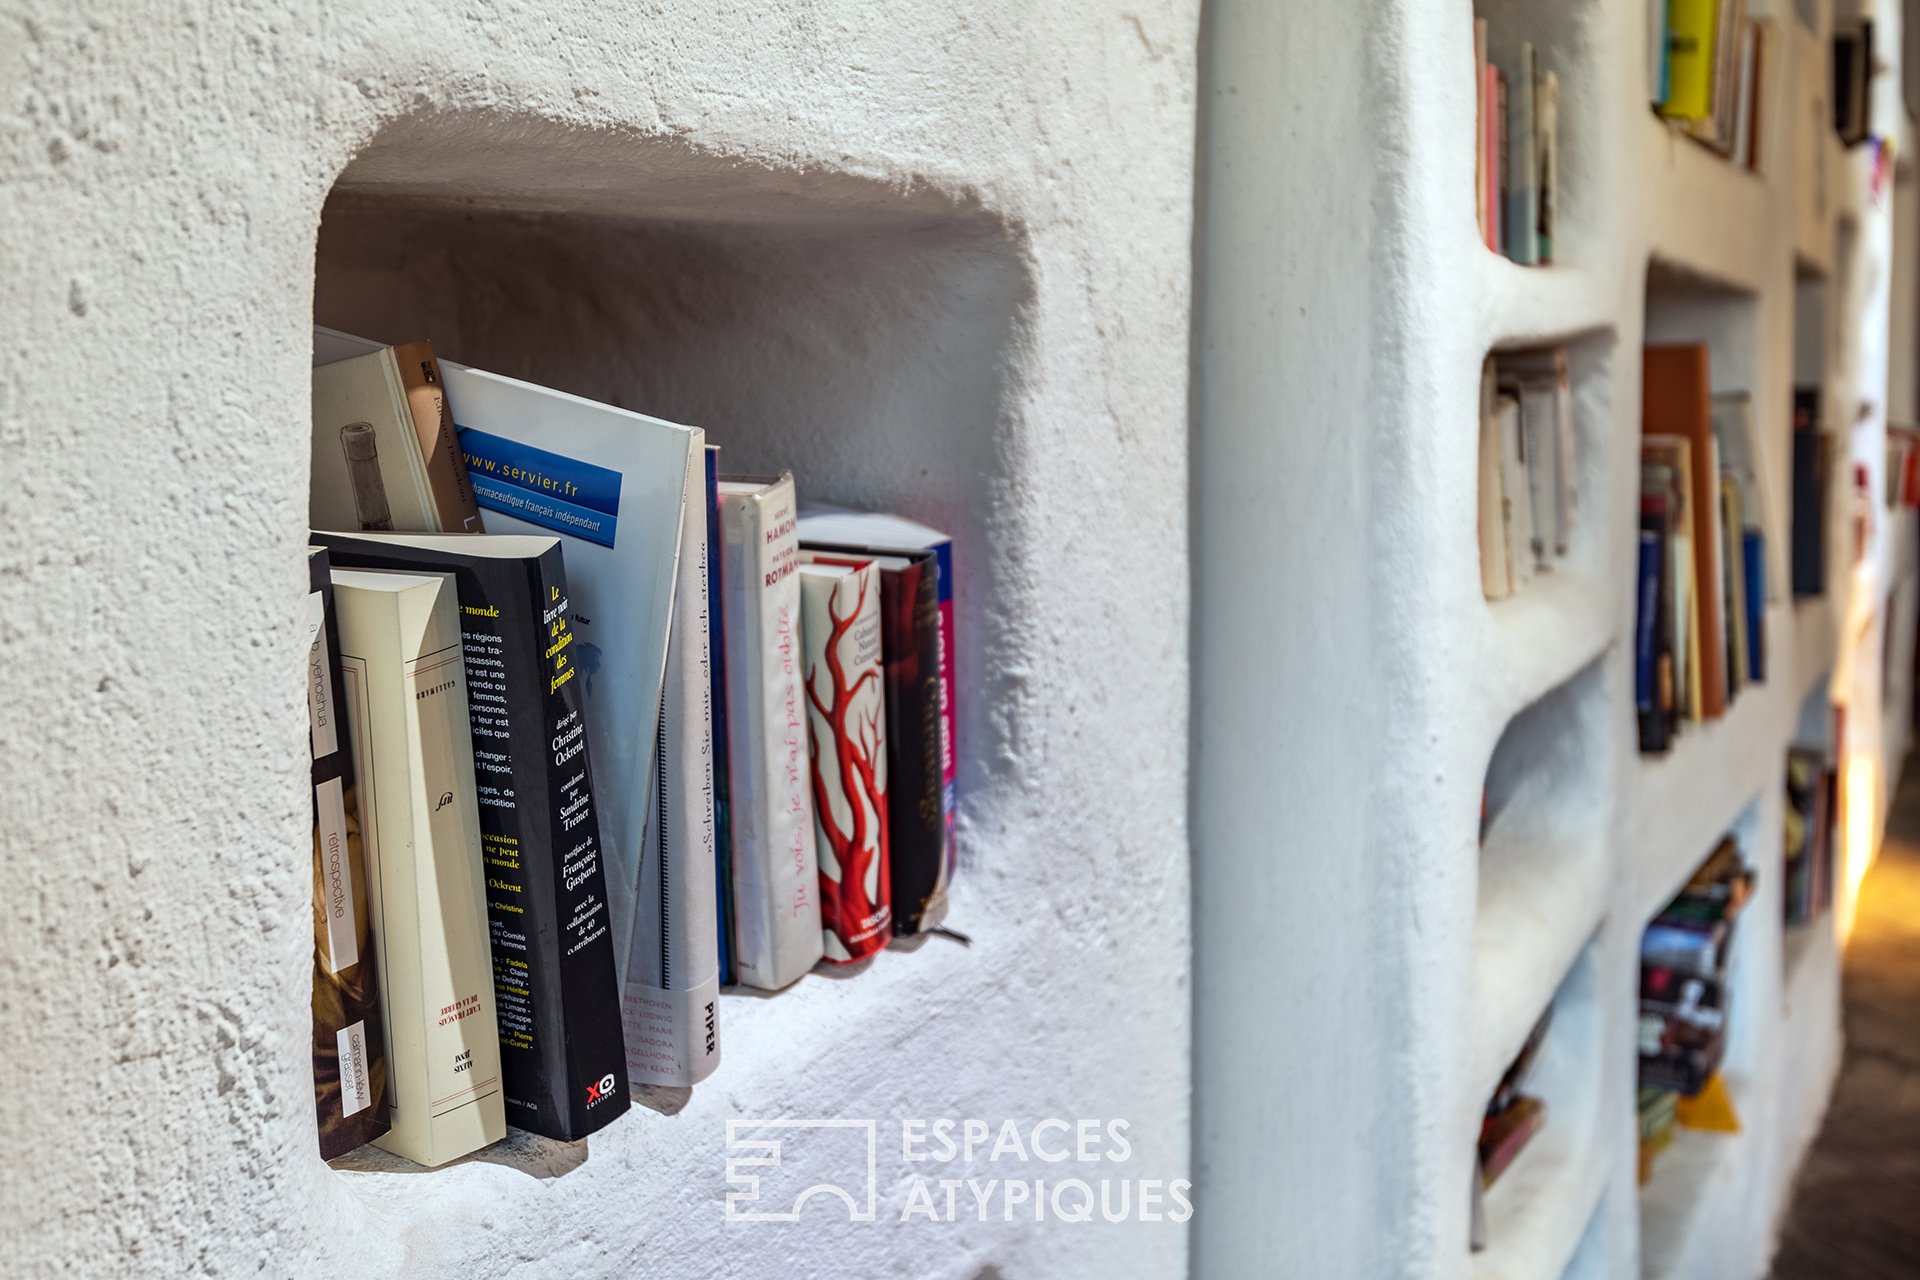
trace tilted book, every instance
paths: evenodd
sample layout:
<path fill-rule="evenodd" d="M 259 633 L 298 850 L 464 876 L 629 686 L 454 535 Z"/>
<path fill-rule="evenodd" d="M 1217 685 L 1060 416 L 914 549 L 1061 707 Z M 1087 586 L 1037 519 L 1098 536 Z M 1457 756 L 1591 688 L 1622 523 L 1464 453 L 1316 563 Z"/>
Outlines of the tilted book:
<path fill-rule="evenodd" d="M 378 1145 L 427 1166 L 442 1164 L 505 1136 L 505 1124 L 473 763 L 458 607 L 452 577 L 333 569 L 332 575 L 341 649 L 341 690 L 353 750 L 390 1082 L 390 1131 L 375 1139 Z"/>
<path fill-rule="evenodd" d="M 940 897 L 951 882 L 957 866 L 958 761 L 956 647 L 957 592 L 952 538 L 927 526 L 896 515 L 858 511 L 825 503 L 803 502 L 799 530 L 802 544 L 819 548 L 913 557 L 922 552 L 932 552 L 937 574 L 938 650 L 941 780 L 940 803 L 945 855 Z"/>
<path fill-rule="evenodd" d="M 825 959 L 842 964 L 866 959 L 892 939 L 887 838 L 886 750 L 878 567 L 802 563 L 799 573 L 802 606 L 803 684 L 809 707 L 811 764 Z"/>
<path fill-rule="evenodd" d="M 315 529 L 481 532 L 480 516 L 445 395 L 443 376 L 430 342 L 422 340 L 391 347 L 316 327 L 314 335 L 312 464 L 309 519 Z"/>
<path fill-rule="evenodd" d="M 338 627 L 334 614 L 329 560 L 324 548 L 310 547 L 307 686 L 314 799 L 314 914 L 313 1058 L 320 1151 L 324 1159 L 336 1158 L 372 1140 L 387 1129 L 387 1073 L 359 818 L 351 751 L 338 694 L 340 688 Z"/>
<path fill-rule="evenodd" d="M 517 1127 L 561 1141 L 577 1140 L 609 1123 L 628 1108 L 628 1082 L 619 1027 L 613 943 L 577 650 L 568 618 L 571 604 L 560 542 L 554 537 L 519 536 L 315 534 L 329 546 L 335 563 L 365 568 L 450 573 L 457 587 L 486 884 L 501 1064 L 509 1118 Z"/>
<path fill-rule="evenodd" d="M 887 845 L 893 934 L 908 937 L 939 925 L 947 911 L 947 882 L 941 797 L 941 703 L 939 679 L 939 625 L 936 563 L 930 551 L 908 556 L 871 556 L 803 547 L 802 558 L 809 563 L 871 564 L 879 573 L 882 650 L 886 711 Z"/>
<path fill-rule="evenodd" d="M 721 477 L 719 484 L 724 593 L 722 611 L 727 677 L 736 967 L 739 983 L 765 989 L 782 988 L 805 974 L 822 956 L 818 866 L 813 827 L 806 705 L 801 685 L 799 558 L 794 480 L 790 472 L 774 477 Z"/>
<path fill-rule="evenodd" d="M 579 660 L 610 901 L 617 978 L 623 980 L 640 879 L 642 838 L 655 772 L 662 687 L 687 499 L 689 465 L 705 444 L 701 431 L 450 362 L 442 363 L 461 445 L 490 533 L 558 536 L 563 546 L 572 606 L 568 616 Z"/>
<path fill-rule="evenodd" d="M 716 930 L 719 982 L 727 986 L 736 982 L 737 966 L 732 879 L 733 843 L 731 828 L 731 771 L 729 767 L 729 719 L 722 605 L 724 585 L 720 529 L 719 446 L 707 445 L 704 449 L 704 511 L 706 527 L 709 630 L 710 721 L 715 827 L 716 886 Z"/>
<path fill-rule="evenodd" d="M 719 1064 L 719 981 L 709 615 L 703 440 L 690 454 L 683 480 L 685 496 L 676 589 L 658 722 L 659 741 L 641 845 L 638 887 L 622 987 L 622 1012 L 630 1077 L 639 1084 L 684 1088 L 702 1082 Z"/>

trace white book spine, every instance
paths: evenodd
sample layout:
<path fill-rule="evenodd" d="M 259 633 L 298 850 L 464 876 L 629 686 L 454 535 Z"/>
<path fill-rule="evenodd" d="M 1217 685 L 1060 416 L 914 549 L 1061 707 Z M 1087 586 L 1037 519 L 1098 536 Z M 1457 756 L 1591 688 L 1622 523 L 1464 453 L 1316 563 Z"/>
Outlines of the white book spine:
<path fill-rule="evenodd" d="M 1550 555 L 1564 547 L 1558 532 L 1560 495 L 1557 432 L 1553 421 L 1555 408 L 1553 390 L 1549 384 L 1529 384 L 1521 390 L 1521 407 L 1524 453 L 1529 493 L 1530 510 L 1533 514 L 1531 552 L 1536 566 L 1547 565 Z"/>
<path fill-rule="evenodd" d="M 1499 415 L 1504 486 L 1507 500 L 1507 549 L 1513 590 L 1523 589 L 1532 579 L 1534 566 L 1533 543 L 1534 518 L 1522 441 L 1520 405 L 1515 399 L 1503 396 L 1500 402 Z"/>
<path fill-rule="evenodd" d="M 637 1085 L 686 1087 L 704 1080 L 719 1063 L 717 897 L 714 815 L 704 441 L 696 438 L 690 451 L 679 560 L 661 701 L 660 738 L 641 848 L 641 862 L 622 998 L 623 1025 L 631 1081 Z"/>
<path fill-rule="evenodd" d="M 391 1129 L 376 1143 L 420 1164 L 439 1165 L 505 1136 L 505 1120 L 463 653 L 453 576 L 334 571 L 345 703 L 358 780 L 362 835 L 390 1075 Z M 398 590 L 355 584 L 382 579 L 410 585 Z"/>
<path fill-rule="evenodd" d="M 737 966 L 740 983 L 764 989 L 782 988 L 806 973 L 822 956 L 818 871 L 808 774 L 807 711 L 801 683 L 799 556 L 794 483 L 790 474 L 756 493 L 722 494 L 724 638 L 727 674 Z"/>

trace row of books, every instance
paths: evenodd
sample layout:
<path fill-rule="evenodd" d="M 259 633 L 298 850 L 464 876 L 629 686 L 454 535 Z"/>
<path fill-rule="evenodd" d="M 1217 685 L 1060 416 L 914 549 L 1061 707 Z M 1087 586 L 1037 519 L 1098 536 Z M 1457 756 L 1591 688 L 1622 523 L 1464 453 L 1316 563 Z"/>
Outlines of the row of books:
<path fill-rule="evenodd" d="M 1674 1123 L 1708 1129 L 1738 1128 L 1719 1073 L 1725 1056 L 1730 1008 L 1728 970 L 1736 923 L 1753 889 L 1753 875 L 1745 864 L 1736 838 L 1725 836 L 1674 899 L 1647 926 L 1642 936 L 1638 1024 L 1640 1148 L 1640 1182 L 1650 1180 L 1654 1157 L 1671 1142 Z"/>
<path fill-rule="evenodd" d="M 1885 504 L 1889 510 L 1900 508 L 1920 508 L 1920 429 L 1908 426 L 1889 425 L 1886 429 L 1887 460 L 1885 474 L 1886 493 Z"/>
<path fill-rule="evenodd" d="M 1646 347 L 1643 356 L 1643 404 L 1635 634 L 1635 691 L 1641 751 L 1664 752 L 1683 724 L 1718 718 L 1745 684 L 1766 679 L 1765 605 L 1772 595 L 1766 552 L 1772 523 L 1749 397 L 1744 393 L 1712 395 L 1708 347 L 1696 343 Z"/>
<path fill-rule="evenodd" d="M 1832 904 L 1838 800 L 1836 772 L 1823 749 L 1797 745 L 1788 751 L 1786 770 L 1786 800 L 1783 819 L 1783 919 L 1787 926 L 1805 924 L 1822 915 Z"/>
<path fill-rule="evenodd" d="M 1571 392 L 1566 354 L 1558 348 L 1495 352 L 1484 362 L 1480 400 L 1478 536 L 1483 593 L 1488 601 L 1500 601 L 1518 592 L 1567 553 L 1577 517 L 1577 463 Z"/>
<path fill-rule="evenodd" d="M 426 341 L 394 347 L 315 330 L 309 688 L 315 788 L 315 1076 L 322 1154 L 330 1159 L 368 1141 L 434 1166 L 502 1137 L 506 1123 L 553 1139 L 578 1140 L 626 1111 L 635 1086 L 690 1088 L 718 1066 L 721 987 L 784 988 L 820 963 L 857 965 L 894 939 L 940 927 L 956 857 L 952 555 L 945 535 L 898 517 L 799 503 L 792 475 L 725 476 L 704 432 L 437 359 Z"/>
<path fill-rule="evenodd" d="M 1519 1053 L 1508 1067 L 1484 1110 L 1476 1151 L 1476 1167 L 1472 1185 L 1469 1241 L 1472 1252 L 1485 1250 L 1488 1240 L 1483 1198 L 1547 1122 L 1546 1100 L 1523 1092 L 1536 1065 L 1551 1025 L 1553 1010 L 1550 1004 L 1533 1028 Z"/>
<path fill-rule="evenodd" d="M 1488 248 L 1522 265 L 1543 265 L 1554 261 L 1558 171 L 1557 149 L 1559 89 L 1556 73 L 1540 67 L 1534 46 L 1528 41 L 1502 42 L 1483 17 L 1474 22 L 1476 120 L 1475 137 L 1476 210 L 1481 238 Z"/>
<path fill-rule="evenodd" d="M 1760 169 L 1765 115 L 1763 89 L 1770 93 L 1779 78 L 1780 44 L 1771 19 L 1748 19 L 1745 0 L 1654 0 L 1651 99 L 1655 111 L 1694 138 L 1748 170 Z"/>

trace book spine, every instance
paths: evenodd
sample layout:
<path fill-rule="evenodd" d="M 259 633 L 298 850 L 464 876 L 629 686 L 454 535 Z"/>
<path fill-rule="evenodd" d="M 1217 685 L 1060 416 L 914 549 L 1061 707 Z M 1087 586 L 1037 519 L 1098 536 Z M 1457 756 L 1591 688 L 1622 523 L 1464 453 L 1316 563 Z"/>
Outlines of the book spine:
<path fill-rule="evenodd" d="M 716 929 L 719 980 L 723 986 L 736 982 L 736 949 L 732 873 L 733 847 L 730 814 L 732 800 L 725 642 L 726 614 L 718 484 L 719 447 L 708 445 L 704 451 L 704 486 L 708 555 L 709 647 L 711 695 L 710 718 L 712 741 L 717 924 Z"/>
<path fill-rule="evenodd" d="M 1747 529 L 1741 535 L 1742 557 L 1745 579 L 1745 599 L 1747 638 L 1748 678 L 1755 683 L 1765 680 L 1764 610 L 1765 543 L 1762 535 L 1757 530 Z"/>
<path fill-rule="evenodd" d="M 1501 251 L 1502 243 L 1500 196 L 1500 104 L 1499 70 L 1490 63 L 1483 68 L 1481 91 L 1481 115 L 1484 131 L 1482 146 L 1485 157 L 1482 176 L 1485 184 L 1482 200 L 1485 208 L 1485 236 L 1487 247 L 1496 253 Z"/>
<path fill-rule="evenodd" d="M 394 346 L 393 355 L 414 425 L 430 498 L 431 530 L 435 532 L 476 533 L 483 531 L 478 507 L 445 392 L 444 381 L 430 341 L 423 340 Z"/>
<path fill-rule="evenodd" d="M 1495 363 L 1490 357 L 1483 365 L 1480 405 L 1478 534 L 1483 595 L 1489 601 L 1500 601 L 1512 595 L 1506 560 L 1505 503 L 1503 464 L 1495 384 Z"/>
<path fill-rule="evenodd" d="M 903 568 L 881 571 L 882 644 L 887 713 L 886 736 L 888 817 L 887 834 L 893 929 L 895 936 L 909 936 L 936 926 L 945 916 L 947 881 L 942 795 L 942 723 L 939 669 L 940 651 L 937 566 L 933 556 L 923 556 Z"/>
<path fill-rule="evenodd" d="M 790 474 L 766 493 L 726 498 L 723 510 L 723 532 L 729 735 L 733 779 L 734 895 L 739 982 L 763 989 L 779 989 L 803 976 L 822 956 L 818 864 L 814 841 L 807 740 L 807 713 L 801 688 L 800 596 L 794 486 Z"/>
<path fill-rule="evenodd" d="M 945 852 L 945 882 L 950 885 L 957 870 L 958 852 L 957 829 L 957 723 L 958 711 L 957 696 L 955 614 L 955 579 L 951 539 L 938 544 L 934 550 L 937 573 L 938 643 L 940 683 L 941 751 L 941 805 Z"/>
<path fill-rule="evenodd" d="M 486 913 L 465 687 L 453 588 L 445 580 L 400 594 L 335 587 L 341 625 L 342 675 L 364 823 L 362 829 L 389 1063 L 391 1129 L 374 1140 L 388 1150 L 432 1167 L 505 1136 L 499 1051 L 485 922 Z"/>
<path fill-rule="evenodd" d="M 1509 100 L 1510 86 L 1506 75 L 1496 67 L 1490 65 L 1489 72 L 1493 82 L 1493 118 L 1496 189 L 1490 194 L 1496 214 L 1496 250 L 1511 257 L 1513 252 L 1514 230 L 1508 215 L 1509 199 L 1513 176 L 1511 172 Z"/>
<path fill-rule="evenodd" d="M 1538 225 L 1534 84 L 1534 51 L 1530 42 L 1521 42 L 1519 62 L 1509 88 L 1508 146 L 1510 157 L 1507 225 L 1511 228 L 1508 239 L 1509 256 L 1520 265 L 1535 265 L 1538 259 L 1536 239 Z"/>
<path fill-rule="evenodd" d="M 1486 112 L 1485 73 L 1487 58 L 1487 19 L 1475 18 L 1473 25 L 1475 64 L 1474 90 L 1476 110 L 1475 115 L 1475 207 L 1478 232 L 1483 243 L 1488 243 L 1488 213 L 1486 204 L 1488 151 L 1486 143 Z"/>
<path fill-rule="evenodd" d="M 648 811 L 622 1006 L 629 1077 L 635 1084 L 682 1087 L 703 1081 L 719 1063 L 717 950 L 709 616 L 703 441 L 696 441 L 686 470 L 681 543 L 659 721 L 659 741 Z"/>
<path fill-rule="evenodd" d="M 1536 169 L 1537 215 L 1536 257 L 1539 264 L 1550 264 L 1555 260 L 1554 231 L 1555 212 L 1557 205 L 1557 130 L 1559 96 L 1557 75 L 1549 70 L 1541 76 L 1536 86 Z"/>
<path fill-rule="evenodd" d="M 310 549 L 309 648 L 307 681 L 315 820 L 313 861 L 315 942 L 312 1007 L 315 1092 L 320 1150 L 324 1159 L 337 1158 L 387 1130 L 387 1068 L 355 784 L 349 738 L 341 718 L 338 634 L 326 551 L 315 547 Z"/>
<path fill-rule="evenodd" d="M 544 891 L 534 896 L 541 912 L 512 923 L 538 930 L 527 950 L 546 971 L 534 988 L 543 994 L 533 1010 L 542 1074 L 527 1083 L 539 1088 L 540 1109 L 555 1120 L 544 1135 L 573 1142 L 603 1127 L 627 1110 L 629 1091 L 623 1040 L 614 1018 L 619 1002 L 600 821 L 594 796 L 584 700 L 569 619 L 571 606 L 561 546 L 555 544 L 533 562 L 539 665 L 535 690 L 541 701 L 540 743 L 528 745 L 545 774 L 545 813 L 530 816 L 545 823 L 544 839 L 533 844 L 533 860 L 519 868 L 523 883 L 538 883 Z M 515 1097 L 509 1075 L 509 1101 Z"/>
<path fill-rule="evenodd" d="M 887 835 L 886 754 L 878 572 L 870 565 L 837 577 L 801 571 L 805 682 L 812 742 L 812 774 L 825 958 L 836 963 L 852 963 L 876 953 L 892 939 Z"/>

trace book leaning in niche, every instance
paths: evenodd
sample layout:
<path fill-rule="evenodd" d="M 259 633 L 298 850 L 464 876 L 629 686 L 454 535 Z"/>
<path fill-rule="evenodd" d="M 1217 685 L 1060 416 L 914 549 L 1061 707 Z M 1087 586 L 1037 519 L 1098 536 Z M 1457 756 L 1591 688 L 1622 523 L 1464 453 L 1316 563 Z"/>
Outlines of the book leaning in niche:
<path fill-rule="evenodd" d="M 341 1156 L 387 1130 L 387 1065 L 381 1023 L 352 755 L 341 715 L 338 630 L 333 608 L 329 561 L 324 548 L 309 547 L 308 648 L 307 682 L 314 800 L 314 913 L 313 1057 L 320 1152 L 325 1159 Z"/>
<path fill-rule="evenodd" d="M 485 914 L 480 838 L 458 609 L 453 577 L 335 569 L 332 573 L 340 642 L 341 689 L 354 756 L 390 1082 L 390 1131 L 374 1140 L 390 1151 L 431 1167 L 504 1137 L 505 1120 Z"/>
<path fill-rule="evenodd" d="M 811 766 L 825 959 L 841 965 L 862 960 L 883 949 L 892 938 L 887 832 L 886 722 L 882 684 L 879 570 L 874 564 L 808 563 L 803 549 L 800 576 L 805 679 L 811 734 Z"/>
<path fill-rule="evenodd" d="M 558 538 L 513 535 L 315 534 L 329 545 L 336 562 L 363 568 L 450 573 L 456 583 L 470 716 L 471 750 L 485 881 L 504 1093 L 513 1125 L 557 1140 L 576 1141 L 620 1116 L 628 1106 L 628 1080 L 619 1028 L 612 938 L 574 637 L 568 624 L 568 585 Z"/>

